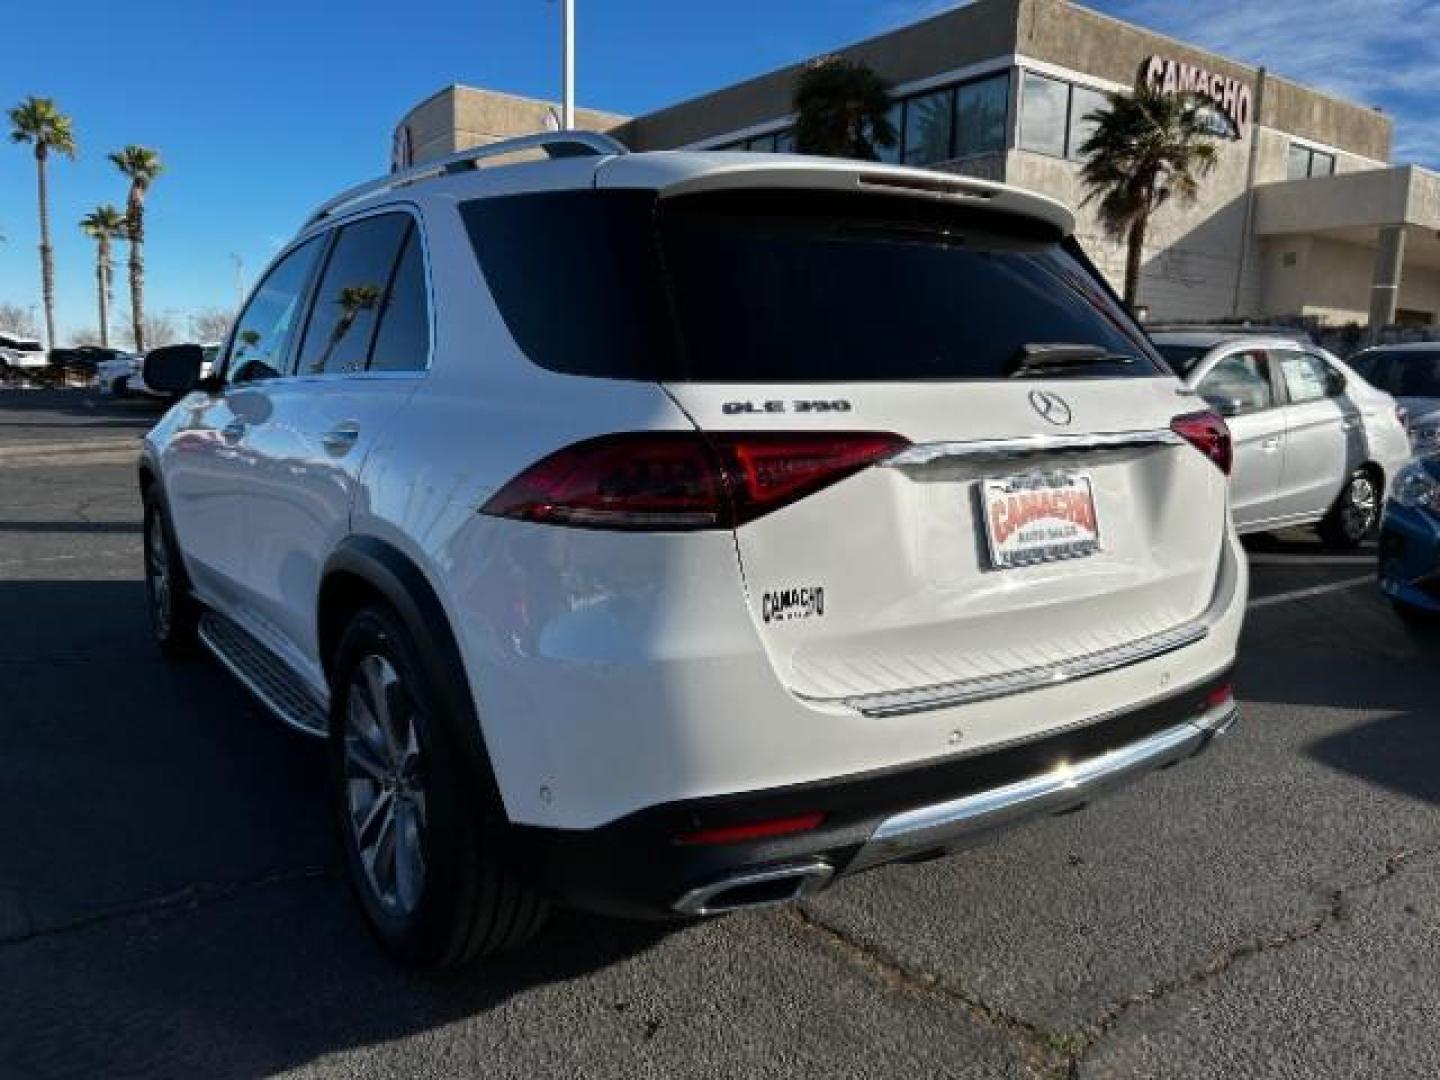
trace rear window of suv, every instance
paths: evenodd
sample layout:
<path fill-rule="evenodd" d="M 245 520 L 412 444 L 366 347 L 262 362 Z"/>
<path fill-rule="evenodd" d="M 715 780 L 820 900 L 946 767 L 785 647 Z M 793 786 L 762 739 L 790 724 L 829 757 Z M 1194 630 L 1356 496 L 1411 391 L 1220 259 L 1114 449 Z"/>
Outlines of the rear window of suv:
<path fill-rule="evenodd" d="M 1057 343 L 1091 345 L 1133 361 L 1086 364 L 1082 376 L 1162 375 L 1163 369 L 1136 327 L 1074 243 L 1038 221 L 921 199 L 808 191 L 716 192 L 657 200 L 654 192 L 586 190 L 494 197 L 463 204 L 461 212 L 484 274 L 512 336 L 535 364 L 567 374 L 670 381 L 771 383 L 831 381 L 979 380 L 1005 378 L 1025 345 Z"/>

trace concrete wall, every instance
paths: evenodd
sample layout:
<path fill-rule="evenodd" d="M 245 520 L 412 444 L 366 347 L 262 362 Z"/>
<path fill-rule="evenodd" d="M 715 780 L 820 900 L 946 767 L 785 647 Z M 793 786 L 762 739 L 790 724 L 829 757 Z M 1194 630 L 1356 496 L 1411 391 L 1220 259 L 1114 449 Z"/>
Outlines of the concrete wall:
<path fill-rule="evenodd" d="M 551 109 L 558 113 L 559 104 L 520 96 L 456 85 L 452 85 L 437 92 L 410 112 L 400 123 L 409 127 L 413 161 L 419 163 L 461 150 L 506 138 L 546 130 Z M 576 109 L 576 124 L 580 129 L 603 132 L 612 131 L 627 120 L 624 116 L 590 109 Z"/>
<path fill-rule="evenodd" d="M 1143 260 L 1140 299 L 1155 320 L 1214 319 L 1235 314 L 1236 278 L 1242 275 L 1238 314 L 1251 316 L 1260 314 L 1261 278 L 1254 251 L 1243 254 L 1247 245 L 1244 190 L 1249 163 L 1249 142 L 1221 143 L 1218 164 L 1202 185 L 1198 201 L 1191 207 L 1172 204 L 1162 208 L 1151 221 Z M 1085 205 L 1086 193 L 1080 179 L 1081 164 L 1016 149 L 1009 154 L 1006 181 L 1052 195 L 1076 209 L 1078 239 L 1118 292 L 1124 285 L 1125 245 L 1106 236 L 1093 205 Z"/>
<path fill-rule="evenodd" d="M 1376 248 L 1312 234 L 1271 238 L 1265 241 L 1262 260 L 1267 313 L 1274 316 L 1298 315 L 1316 317 L 1335 324 L 1367 322 L 1376 255 Z M 1427 312 L 1440 322 L 1440 269 L 1407 261 L 1398 300 L 1398 308 Z"/>

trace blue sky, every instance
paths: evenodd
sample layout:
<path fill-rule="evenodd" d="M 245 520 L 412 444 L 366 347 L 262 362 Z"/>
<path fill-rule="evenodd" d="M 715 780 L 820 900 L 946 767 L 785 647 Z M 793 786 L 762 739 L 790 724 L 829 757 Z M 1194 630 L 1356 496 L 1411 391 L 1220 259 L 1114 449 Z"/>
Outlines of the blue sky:
<path fill-rule="evenodd" d="M 238 4 L 173 0 L 132 0 L 121 7 L 98 0 L 13 4 L 6 18 L 6 60 L 0 67 L 0 106 L 32 93 L 53 97 L 75 120 L 80 150 L 77 162 L 56 161 L 51 181 L 61 336 L 96 324 L 92 246 L 74 224 L 100 201 L 123 204 L 124 184 L 104 155 L 129 141 L 157 147 L 168 167 L 151 194 L 147 233 L 147 309 L 168 314 L 182 327 L 190 311 L 234 303 L 233 252 L 242 258 L 250 282 L 311 206 L 335 191 L 384 170 L 393 123 L 414 103 L 447 83 L 461 82 L 538 96 L 557 93 L 559 12 L 556 0 L 434 0 L 408 5 L 358 0 L 338 6 L 313 0 L 251 0 Z M 578 0 L 580 103 L 625 113 L 645 111 L 850 42 L 955 5 L 939 0 L 730 0 L 724 3 L 648 0 Z M 1088 5 L 1381 107 L 1398 118 L 1396 159 L 1440 166 L 1440 89 L 1440 3 L 1428 0 L 1229 0 L 1102 0 Z M 0 156 L 0 299 L 28 306 L 39 301 L 33 160 L 25 148 L 5 144 Z"/>

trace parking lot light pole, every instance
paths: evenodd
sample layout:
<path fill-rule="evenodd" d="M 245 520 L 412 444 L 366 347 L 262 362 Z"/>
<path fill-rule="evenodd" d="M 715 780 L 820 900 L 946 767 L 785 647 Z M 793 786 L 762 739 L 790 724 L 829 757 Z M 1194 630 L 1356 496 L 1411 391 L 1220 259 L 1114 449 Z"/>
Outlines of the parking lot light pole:
<path fill-rule="evenodd" d="M 571 130 L 575 128 L 574 83 L 574 0 L 562 0 L 563 7 L 562 26 L 562 52 L 563 86 L 561 125 L 563 130 Z"/>

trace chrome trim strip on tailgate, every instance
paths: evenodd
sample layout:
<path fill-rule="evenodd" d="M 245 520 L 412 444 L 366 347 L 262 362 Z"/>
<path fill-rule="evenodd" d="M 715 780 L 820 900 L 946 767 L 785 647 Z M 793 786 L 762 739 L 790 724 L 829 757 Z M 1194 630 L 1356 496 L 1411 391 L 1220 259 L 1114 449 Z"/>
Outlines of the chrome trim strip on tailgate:
<path fill-rule="evenodd" d="M 1065 660 L 991 675 L 920 687 L 837 698 L 798 695 L 810 702 L 849 706 L 867 717 L 884 718 L 979 702 L 1039 690 L 1138 664 L 1184 648 L 1208 637 L 1210 627 L 1232 603 L 1240 574 L 1231 548 L 1226 543 L 1210 604 L 1198 618 L 1167 630 L 1117 646 Z"/>
<path fill-rule="evenodd" d="M 900 813 L 883 821 L 845 870 L 847 874 L 924 852 L 966 846 L 993 832 L 1038 815 L 1056 813 L 1078 806 L 1145 773 L 1191 756 L 1232 725 L 1239 711 L 1232 699 L 1214 706 L 1200 716 L 1099 756 L 993 789 Z"/>
<path fill-rule="evenodd" d="M 882 718 L 989 700 L 1044 688 L 1086 677 L 1101 674 L 1177 651 L 1205 638 L 1210 633 L 1206 624 L 1196 621 L 1148 637 L 1064 661 L 944 684 L 840 699 L 841 703 L 856 709 L 867 717 Z"/>
<path fill-rule="evenodd" d="M 1184 442 L 1184 438 L 1169 428 L 1110 433 L 1031 436 L 1005 439 L 928 443 L 915 445 L 877 464 L 888 467 L 916 466 L 949 459 L 973 459 L 1008 460 L 1055 454 L 1081 454 L 1096 451 L 1179 445 Z"/>

